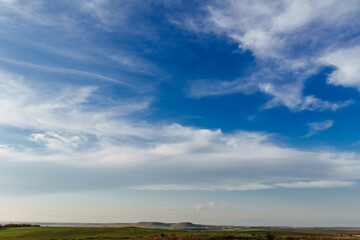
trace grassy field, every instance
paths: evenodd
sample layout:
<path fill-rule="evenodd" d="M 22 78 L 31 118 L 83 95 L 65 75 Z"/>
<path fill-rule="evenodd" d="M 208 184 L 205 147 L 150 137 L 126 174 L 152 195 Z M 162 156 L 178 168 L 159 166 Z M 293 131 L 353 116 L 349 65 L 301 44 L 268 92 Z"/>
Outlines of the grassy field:
<path fill-rule="evenodd" d="M 272 232 L 269 236 L 268 232 L 251 230 L 247 231 L 221 232 L 201 232 L 179 231 L 159 229 L 139 228 L 132 227 L 116 228 L 105 228 L 83 227 L 18 227 L 16 228 L 4 228 L 0 229 L 0 240 L 66 240 L 105 239 L 132 239 L 155 240 L 164 240 L 168 239 L 177 240 L 204 239 L 202 240 L 232 239 L 244 240 L 259 239 L 272 239 L 287 240 L 310 239 L 344 239 L 360 239 L 356 237 L 325 236 L 313 235 L 291 234 L 281 233 Z"/>
<path fill-rule="evenodd" d="M 64 239 L 74 239 L 78 240 L 83 239 L 123 239 L 137 237 L 151 236 L 172 233 L 177 234 L 180 232 L 174 232 L 170 230 L 153 229 L 137 228 L 132 227 L 118 228 L 99 228 L 77 227 L 27 227 L 21 228 L 6 228 L 0 229 L 0 239 L 3 240 L 35 240 Z"/>

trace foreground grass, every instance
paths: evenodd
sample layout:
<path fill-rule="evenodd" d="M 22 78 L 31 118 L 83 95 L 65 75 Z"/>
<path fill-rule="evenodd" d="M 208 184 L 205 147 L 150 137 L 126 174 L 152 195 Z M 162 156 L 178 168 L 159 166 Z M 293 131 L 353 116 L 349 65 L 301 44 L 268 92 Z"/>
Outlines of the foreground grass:
<path fill-rule="evenodd" d="M 251 230 L 245 231 L 246 230 L 230 232 L 199 232 L 179 231 L 159 229 L 139 228 L 132 227 L 114 228 L 77 227 L 24 227 L 22 228 L 4 228 L 0 229 L 0 240 L 61 240 L 86 240 L 95 239 L 99 240 L 112 239 L 130 239 L 153 240 L 165 240 L 169 239 L 174 240 L 215 240 L 226 239 L 249 240 L 265 240 L 270 238 L 268 232 Z M 281 240 L 285 240 L 316 239 L 321 240 L 340 239 L 344 240 L 351 239 L 360 239 L 355 237 L 318 236 L 314 235 L 289 234 L 283 233 L 276 233 L 274 232 L 270 234 L 274 239 Z"/>
<path fill-rule="evenodd" d="M 122 239 L 138 237 L 151 236 L 165 234 L 179 234 L 182 232 L 176 231 L 157 229 L 150 229 L 130 227 L 118 228 L 101 228 L 79 227 L 25 227 L 23 228 L 6 228 L 0 229 L 0 239 L 3 240 L 34 240 L 67 239 L 71 240 L 73 239 L 77 240 L 84 239 Z"/>

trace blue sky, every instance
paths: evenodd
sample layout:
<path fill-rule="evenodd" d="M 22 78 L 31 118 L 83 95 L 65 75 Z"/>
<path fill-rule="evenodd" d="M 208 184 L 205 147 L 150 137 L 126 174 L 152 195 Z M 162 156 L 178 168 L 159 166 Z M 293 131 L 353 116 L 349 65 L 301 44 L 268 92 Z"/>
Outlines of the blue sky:
<path fill-rule="evenodd" d="M 86 1 L 34 1 L 0 0 L 0 199 L 1 221 L 110 222 L 161 221 L 167 222 L 190 221 L 199 223 L 245 225 L 334 226 L 358 226 L 360 222 L 359 202 L 360 142 L 360 64 L 359 1 L 129 1 L 92 0 Z"/>

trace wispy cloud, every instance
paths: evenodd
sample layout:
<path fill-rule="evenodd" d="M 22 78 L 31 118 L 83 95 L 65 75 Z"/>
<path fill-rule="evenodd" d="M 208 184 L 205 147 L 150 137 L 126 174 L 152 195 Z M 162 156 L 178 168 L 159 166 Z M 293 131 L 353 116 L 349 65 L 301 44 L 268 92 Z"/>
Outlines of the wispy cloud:
<path fill-rule="evenodd" d="M 25 130 L 31 134 L 22 136 L 30 143 L 34 141 L 48 149 L 48 151 L 29 150 L 7 143 L 8 147 L 0 149 L 1 157 L 4 168 L 0 169 L 0 174 L 5 182 L 13 182 L 11 188 L 2 188 L 2 191 L 22 191 L 24 186 L 17 181 L 22 175 L 21 169 L 14 168 L 9 176 L 7 169 L 22 163 L 32 169 L 40 162 L 46 169 L 59 168 L 64 170 L 53 178 L 62 178 L 72 169 L 87 169 L 80 178 L 65 176 L 71 182 L 71 189 L 80 189 L 111 187 L 121 187 L 135 189 L 162 190 L 200 190 L 213 191 L 218 190 L 235 191 L 272 189 L 281 186 L 272 184 L 272 182 L 285 183 L 309 180 L 316 181 L 341 181 L 357 179 L 360 167 L 358 154 L 349 152 L 323 151 L 308 151 L 284 147 L 273 142 L 270 135 L 262 132 L 248 132 L 224 133 L 220 130 L 188 127 L 177 124 L 156 125 L 129 118 L 133 112 L 141 112 L 149 106 L 139 101 L 135 106 L 125 104 L 108 108 L 86 108 L 97 88 L 89 87 L 72 88 L 71 91 L 57 90 L 57 96 L 45 94 L 41 89 L 28 86 L 21 77 L 2 72 L 0 80 L 1 125 Z M 32 177 L 33 181 L 26 184 L 26 189 L 38 189 L 37 182 L 44 180 L 49 170 L 39 172 Z M 67 183 L 58 183 L 47 186 L 42 184 L 42 191 L 62 191 Z M 312 126 L 318 130 L 324 130 L 330 124 L 319 124 Z M 94 170 L 102 180 L 95 183 L 92 179 Z M 86 145 L 86 139 L 92 139 L 93 145 Z"/>
<path fill-rule="evenodd" d="M 287 84 L 261 83 L 260 78 L 263 74 L 256 73 L 256 75 L 249 78 L 234 80 L 236 81 L 209 81 L 203 80 L 195 81 L 191 84 L 189 93 L 191 97 L 195 97 L 214 96 L 231 94 L 239 92 L 246 94 L 251 94 L 257 91 L 260 91 L 273 97 L 273 98 L 261 107 L 261 109 L 267 109 L 279 106 L 285 106 L 294 112 L 306 110 L 311 111 L 336 111 L 339 109 L 346 107 L 354 102 L 354 101 L 350 99 L 345 101 L 332 102 L 319 99 L 313 95 L 303 96 L 302 92 L 303 84 L 301 81 Z"/>
<path fill-rule="evenodd" d="M 124 69 L 131 72 L 136 73 L 138 73 L 150 76 L 156 76 L 161 79 L 165 78 L 167 76 L 165 72 L 157 66 L 146 59 L 143 58 L 134 54 L 133 54 L 122 52 L 113 55 L 109 54 L 108 57 Z"/>
<path fill-rule="evenodd" d="M 348 180 L 344 181 L 334 180 L 308 180 L 304 181 L 289 181 L 274 183 L 256 183 L 246 184 L 242 186 L 240 185 L 229 185 L 206 187 L 206 186 L 166 185 L 146 185 L 134 187 L 133 189 L 141 190 L 174 191 L 192 191 L 196 190 L 207 191 L 249 191 L 264 190 L 284 188 L 292 189 L 323 188 L 345 188 L 355 186 L 357 182 Z M 206 204 L 197 204 L 192 207 L 197 211 L 202 211 L 212 207 L 229 208 L 225 205 L 218 205 L 213 202 L 210 202 Z"/>
<path fill-rule="evenodd" d="M 207 209 L 216 207 L 216 204 L 213 202 L 209 202 L 206 204 L 197 204 L 193 206 L 193 209 L 196 211 L 202 211 L 207 210 Z"/>
<path fill-rule="evenodd" d="M 115 170 L 117 174 L 111 174 L 95 186 L 112 186 L 112 181 L 126 188 L 156 190 L 202 190 L 213 191 L 217 190 L 236 191 L 270 189 L 277 187 L 270 182 L 288 182 L 309 180 L 318 181 L 340 181 L 357 179 L 360 168 L 358 155 L 354 153 L 330 151 L 308 151 L 284 147 L 273 143 L 270 135 L 265 133 L 242 131 L 234 133 L 224 133 L 219 129 L 215 130 L 182 126 L 178 124 L 155 125 L 131 118 L 131 113 L 144 111 L 149 107 L 148 103 L 140 101 L 129 104 L 121 104 L 107 108 L 96 108 L 88 105 L 96 91 L 95 87 L 84 87 L 74 88 L 70 91 L 59 89 L 55 98 L 53 94 L 27 85 L 22 77 L 2 72 L 0 79 L 0 95 L 1 113 L 0 125 L 26 130 L 23 137 L 30 143 L 34 142 L 45 147 L 45 151 L 30 150 L 7 143 L 8 147 L 0 149 L 3 164 L 32 163 L 52 164 L 66 168 L 70 166 L 87 169 L 97 168 L 101 175 Z M 314 131 L 324 131 L 334 123 L 330 120 L 310 125 Z M 2 176 L 10 181 L 18 174 L 8 175 Z M 81 184 L 77 186 L 78 180 L 74 180 L 73 186 L 81 188 Z"/>
<path fill-rule="evenodd" d="M 104 0 L 92 0 L 90 1 L 80 1 L 75 3 L 76 8 L 82 12 L 92 17 L 97 27 L 110 32 L 122 32 L 127 34 L 140 35 L 148 38 L 152 36 L 155 32 L 152 25 L 147 22 L 140 23 L 133 20 L 139 18 L 138 13 L 144 11 L 151 9 L 151 2 L 146 2 L 135 0 L 136 1 L 122 2 L 123 3 Z"/>
<path fill-rule="evenodd" d="M 309 131 L 307 135 L 304 136 L 306 137 L 310 137 L 316 134 L 321 131 L 324 131 L 330 128 L 334 125 L 335 121 L 331 120 L 325 120 L 325 121 L 309 123 L 308 125 L 309 127 Z"/>
<path fill-rule="evenodd" d="M 205 206 L 204 206 L 200 204 L 196 204 L 198 205 L 194 205 L 193 208 L 194 210 L 198 211 L 202 211 L 206 209 Z"/>
<path fill-rule="evenodd" d="M 131 189 L 144 190 L 151 190 L 174 191 L 193 191 L 197 190 L 206 191 L 218 191 L 216 190 L 225 191 L 248 191 L 259 190 L 272 189 L 275 187 L 271 185 L 266 183 L 262 183 L 252 182 L 254 183 L 235 184 L 237 183 L 227 184 L 215 184 L 209 185 L 205 184 L 201 184 L 190 186 L 192 185 L 174 184 L 167 184 L 145 185 L 140 185 L 135 187 L 131 187 Z"/>
<path fill-rule="evenodd" d="M 68 68 L 58 67 L 54 66 L 50 66 L 19 61 L 8 59 L 0 59 L 0 61 L 2 61 L 8 63 L 30 68 L 41 71 L 57 73 L 64 74 L 68 74 L 82 76 L 98 79 L 103 81 L 107 81 L 127 86 L 133 88 L 133 86 L 129 83 L 112 78 L 99 74 L 91 72 L 74 69 Z"/>
<path fill-rule="evenodd" d="M 275 185 L 281 187 L 286 188 L 338 188 L 349 187 L 354 186 L 354 182 L 348 181 L 328 181 L 322 180 L 324 181 L 304 181 L 289 183 L 279 183 Z"/>
<path fill-rule="evenodd" d="M 35 48 L 40 52 L 67 58 L 87 66 L 91 63 L 101 65 L 111 64 L 119 66 L 125 72 L 154 76 L 161 78 L 167 77 L 164 70 L 141 55 L 143 52 L 127 50 L 128 46 L 117 46 L 115 52 L 111 45 L 97 44 L 98 33 L 93 34 L 92 30 L 100 31 L 105 35 L 111 32 L 121 32 L 128 36 L 133 35 L 150 36 L 157 31 L 150 31 L 151 25 L 145 26 L 144 22 L 139 23 L 133 15 L 140 11 L 147 11 L 150 5 L 133 1 L 124 3 L 109 1 L 65 1 L 54 3 L 53 7 L 60 11 L 48 11 L 47 2 L 42 0 L 32 1 L 33 2 L 10 1 L 0 2 L 0 30 L 7 41 L 15 42 L 25 50 L 24 46 Z M 97 73 L 87 70 L 74 69 L 55 66 L 35 64 L 39 61 L 29 62 L 19 61 L 3 57 L 2 60 L 43 71 L 84 76 L 126 85 L 133 86 L 130 82 L 107 76 L 102 73 Z M 27 55 L 34 59 L 38 58 L 33 55 Z"/>
<path fill-rule="evenodd" d="M 266 103 L 262 108 L 265 109 L 283 105 L 287 107 L 293 111 L 300 111 L 304 110 L 315 111 L 315 110 L 322 111 L 328 110 L 335 111 L 339 109 L 347 106 L 354 101 L 350 100 L 334 103 L 326 101 L 319 99 L 312 95 L 303 97 L 301 91 L 300 92 L 301 87 L 297 87 L 298 83 L 294 84 L 284 85 L 276 87 L 269 83 L 267 84 L 261 84 L 260 87 L 261 90 L 266 93 L 273 96 L 273 99 Z"/>
<path fill-rule="evenodd" d="M 44 144 L 48 149 L 62 151 L 62 152 L 67 151 L 70 149 L 74 149 L 79 148 L 79 147 L 82 143 L 86 142 L 86 137 L 82 136 L 64 136 L 54 132 L 46 132 L 44 133 L 34 133 L 30 135 L 29 139 L 34 142 L 41 144 Z"/>
<path fill-rule="evenodd" d="M 259 70 L 247 77 L 242 77 L 233 81 L 202 81 L 202 87 L 197 80 L 191 86 L 191 95 L 197 97 L 230 94 L 238 92 L 249 93 L 260 91 L 274 97 L 265 105 L 265 109 L 283 105 L 294 111 L 309 110 L 330 110 L 334 111 L 350 104 L 351 100 L 335 103 L 320 99 L 316 96 L 303 96 L 304 82 L 324 65 L 333 65 L 338 69 L 329 76 L 328 82 L 337 85 L 358 87 L 356 76 L 358 69 L 356 63 L 358 47 L 353 40 L 350 41 L 352 29 L 355 31 L 359 28 L 358 13 L 360 6 L 357 1 L 350 1 L 345 4 L 340 1 L 294 1 L 290 2 L 284 1 L 269 2 L 265 1 L 228 1 L 209 3 L 207 17 L 201 16 L 188 16 L 184 18 L 182 27 L 186 27 L 191 31 L 202 33 L 213 33 L 224 36 L 239 44 L 239 48 L 243 51 L 250 50 L 256 58 Z M 317 33 L 313 32 L 313 25 L 317 26 Z M 349 46 L 343 51 L 343 46 Z"/>
<path fill-rule="evenodd" d="M 2 166 L 0 186 L 10 183 L 7 188 L 0 187 L 0 191 L 18 192 L 34 190 L 39 192 L 88 190 L 94 188 L 120 187 L 133 189 L 164 190 L 244 191 L 303 186 L 347 186 L 348 182 L 355 181 L 360 170 L 359 155 L 353 152 L 297 149 L 276 143 L 268 133 L 247 131 L 229 132 L 199 127 L 190 127 L 175 123 L 153 123 L 131 116 L 151 110 L 150 99 L 130 97 L 107 104 L 98 102 L 98 86 L 71 86 L 52 89 L 45 85 L 34 86 L 24 77 L 0 71 L 0 126 L 20 130 L 25 145 L 5 143 L 6 147 L 0 148 Z M 332 42 L 325 41 L 325 46 L 317 45 L 327 37 L 321 34 L 318 41 L 308 37 L 314 22 L 323 22 L 320 33 L 327 34 L 325 30 L 342 27 L 350 22 L 350 27 L 355 28 L 358 21 L 353 21 L 357 5 L 349 7 L 348 2 L 338 9 L 339 2 L 304 2 L 280 2 L 274 5 L 267 2 L 228 1 L 229 5 L 217 4 L 208 7 L 207 18 L 194 30 L 227 36 L 244 50 L 250 50 L 257 59 L 262 70 L 247 77 L 225 82 L 220 80 L 210 85 L 208 81 L 198 81 L 192 86 L 191 95 L 197 97 L 228 94 L 238 92 L 251 93 L 259 91 L 273 98 L 263 107 L 267 108 L 283 105 L 294 111 L 308 110 L 333 111 L 349 105 L 351 101 L 330 102 L 311 95 L 303 96 L 304 81 L 325 64 L 333 65 L 347 77 L 348 68 L 342 66 L 337 55 L 327 55 Z M 92 27 L 112 31 L 127 23 L 127 16 L 123 22 L 117 8 L 112 9 L 106 0 L 75 3 L 85 13 L 91 14 L 96 23 Z M 2 62 L 46 72 L 82 76 L 127 86 L 133 84 L 101 74 L 76 69 L 31 63 L 2 58 Z M 75 20 L 66 15 L 57 23 L 52 22 L 57 17 L 42 18 L 40 3 L 27 5 L 21 9 L 16 9 L 19 5 L 6 6 L 6 19 L 16 21 L 14 14 L 33 22 L 45 21 L 43 26 L 57 26 Z M 113 53 L 113 60 L 123 67 L 148 74 L 152 73 L 152 64 L 141 58 Z M 315 131 L 323 131 L 332 126 L 333 122 L 318 123 L 308 126 Z M 313 47 L 305 49 L 306 53 L 295 51 L 300 43 Z M 330 75 L 330 81 L 339 82 L 339 78 Z M 193 19 L 192 24 L 198 24 L 199 19 Z M 43 146 L 40 150 L 29 145 Z M 119 20 L 112 25 L 113 17 Z M 102 101 L 110 101 L 107 95 Z M 335 45 L 331 52 L 337 53 Z M 349 72 L 358 71 L 350 68 Z M 141 32 L 141 28 L 134 31 Z M 32 7 L 34 12 L 30 15 Z"/>
<path fill-rule="evenodd" d="M 0 112 L 3 116 L 0 120 L 0 125 L 5 126 L 10 126 L 25 129 L 30 129 L 39 133 L 39 130 L 45 131 L 71 133 L 75 135 L 80 134 L 91 134 L 99 137 L 99 134 L 109 134 L 113 135 L 130 134 L 134 133 L 141 129 L 140 125 L 136 131 L 134 127 L 130 127 L 126 120 L 115 120 L 120 116 L 124 116 L 137 111 L 142 111 L 148 108 L 149 100 L 138 100 L 134 101 L 130 99 L 125 100 L 120 103 L 115 101 L 107 108 L 104 107 L 100 108 L 86 104 L 92 101 L 97 87 L 89 86 L 73 88 L 65 87 L 62 89 L 46 89 L 36 88 L 27 84 L 22 77 L 4 72 L 0 72 L 0 102 L 2 106 Z M 116 128 L 114 124 L 120 124 Z M 108 105 L 104 102 L 104 106 Z"/>

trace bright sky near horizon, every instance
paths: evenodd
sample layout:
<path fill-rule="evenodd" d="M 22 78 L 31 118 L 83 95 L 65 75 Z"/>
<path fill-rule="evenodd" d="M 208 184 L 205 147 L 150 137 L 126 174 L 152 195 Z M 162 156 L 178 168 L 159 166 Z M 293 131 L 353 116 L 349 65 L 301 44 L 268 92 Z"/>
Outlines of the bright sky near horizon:
<path fill-rule="evenodd" d="M 360 226 L 360 71 L 360 0 L 230 1 L 167 1 L 113 0 L 45 1 L 0 0 L 0 221 L 89 222 L 186 221 L 213 224 L 317 226 Z"/>

